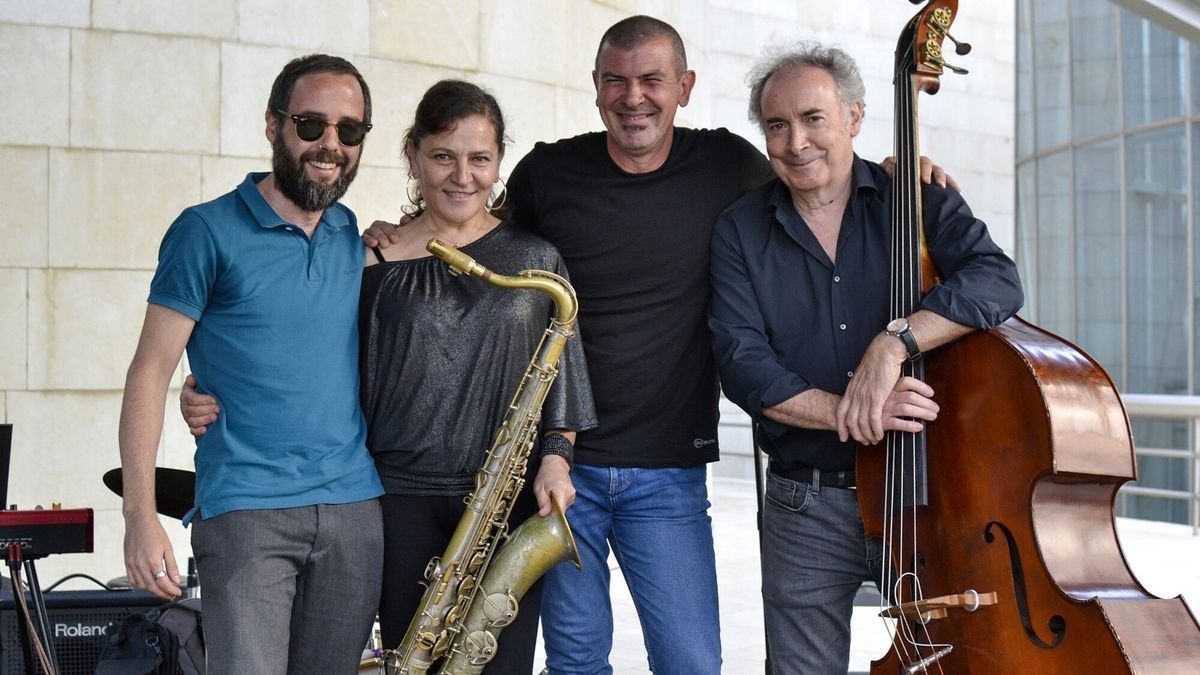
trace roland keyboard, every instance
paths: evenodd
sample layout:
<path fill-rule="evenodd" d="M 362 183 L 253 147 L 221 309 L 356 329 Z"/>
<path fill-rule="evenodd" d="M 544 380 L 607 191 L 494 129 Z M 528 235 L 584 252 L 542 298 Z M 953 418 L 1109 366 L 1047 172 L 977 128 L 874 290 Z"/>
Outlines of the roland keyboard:
<path fill-rule="evenodd" d="M 94 524 L 93 508 L 68 509 L 53 508 L 29 510 L 0 510 L 0 557 L 4 556 L 9 546 L 13 544 L 20 546 L 23 557 L 27 559 L 51 554 L 92 552 L 94 548 L 93 532 Z"/>

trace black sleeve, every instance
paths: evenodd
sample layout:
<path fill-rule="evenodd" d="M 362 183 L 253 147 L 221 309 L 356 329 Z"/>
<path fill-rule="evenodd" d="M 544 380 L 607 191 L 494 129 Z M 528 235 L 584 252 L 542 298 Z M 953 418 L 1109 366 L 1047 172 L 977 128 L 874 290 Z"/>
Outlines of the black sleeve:
<path fill-rule="evenodd" d="M 511 208 L 509 217 L 514 224 L 521 228 L 531 232 L 538 233 L 540 228 L 536 215 L 536 202 L 533 190 L 533 181 L 530 175 L 534 161 L 533 156 L 536 151 L 536 147 L 520 160 L 510 175 L 506 183 Z"/>
<path fill-rule="evenodd" d="M 923 186 L 923 201 L 927 243 L 932 260 L 943 277 L 943 283 L 934 286 L 921 302 L 921 306 L 955 322 L 978 329 L 987 329 L 998 325 L 1013 315 L 1023 304 L 1023 291 L 1014 262 L 992 240 L 984 223 L 975 217 L 958 192 L 933 186 Z"/>
<path fill-rule="evenodd" d="M 560 428 L 576 431 L 584 431 L 596 428 L 598 423 L 579 325 L 577 321 L 574 327 L 575 334 L 570 338 L 558 364 L 559 373 L 550 390 L 543 406 L 542 429 Z M 569 279 L 565 265 L 557 254 L 552 271 Z"/>
<path fill-rule="evenodd" d="M 741 189 L 742 194 L 759 187 L 775 177 L 774 172 L 766 156 L 748 140 L 736 134 L 732 134 L 735 140 L 737 156 L 739 161 L 740 175 L 744 177 L 744 182 Z"/>

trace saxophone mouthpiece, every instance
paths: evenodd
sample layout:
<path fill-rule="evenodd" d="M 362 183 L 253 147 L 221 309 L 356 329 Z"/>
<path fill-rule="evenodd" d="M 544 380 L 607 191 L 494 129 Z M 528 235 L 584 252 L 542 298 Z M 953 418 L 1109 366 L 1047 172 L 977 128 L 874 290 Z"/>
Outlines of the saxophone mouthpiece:
<path fill-rule="evenodd" d="M 453 274 L 474 274 L 485 278 L 490 272 L 465 253 L 435 237 L 429 240 L 426 246 L 428 251 L 449 265 Z"/>

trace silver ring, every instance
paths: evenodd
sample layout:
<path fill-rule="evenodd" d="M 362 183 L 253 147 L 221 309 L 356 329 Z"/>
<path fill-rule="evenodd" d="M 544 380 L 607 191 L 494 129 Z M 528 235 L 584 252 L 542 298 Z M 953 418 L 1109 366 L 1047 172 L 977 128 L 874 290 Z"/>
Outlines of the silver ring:
<path fill-rule="evenodd" d="M 156 581 L 165 577 L 167 573 L 163 570 L 160 570 L 153 575 L 153 579 Z"/>

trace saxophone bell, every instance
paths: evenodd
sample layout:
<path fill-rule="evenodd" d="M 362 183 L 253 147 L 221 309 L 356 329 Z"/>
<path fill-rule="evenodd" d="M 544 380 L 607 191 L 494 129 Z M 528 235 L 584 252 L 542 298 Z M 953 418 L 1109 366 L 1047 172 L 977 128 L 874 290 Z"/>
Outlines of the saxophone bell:
<path fill-rule="evenodd" d="M 457 641 L 441 671 L 442 675 L 464 675 L 479 674 L 495 655 L 495 647 L 500 631 L 514 620 L 518 612 L 517 602 L 538 579 L 557 563 L 569 561 L 578 569 L 582 569 L 578 549 L 562 508 L 551 494 L 552 512 L 544 517 L 535 515 L 520 525 L 497 554 L 480 585 L 480 591 L 486 601 L 477 598 L 462 623 L 462 639 Z M 512 604 L 506 604 L 500 597 L 509 599 Z"/>

